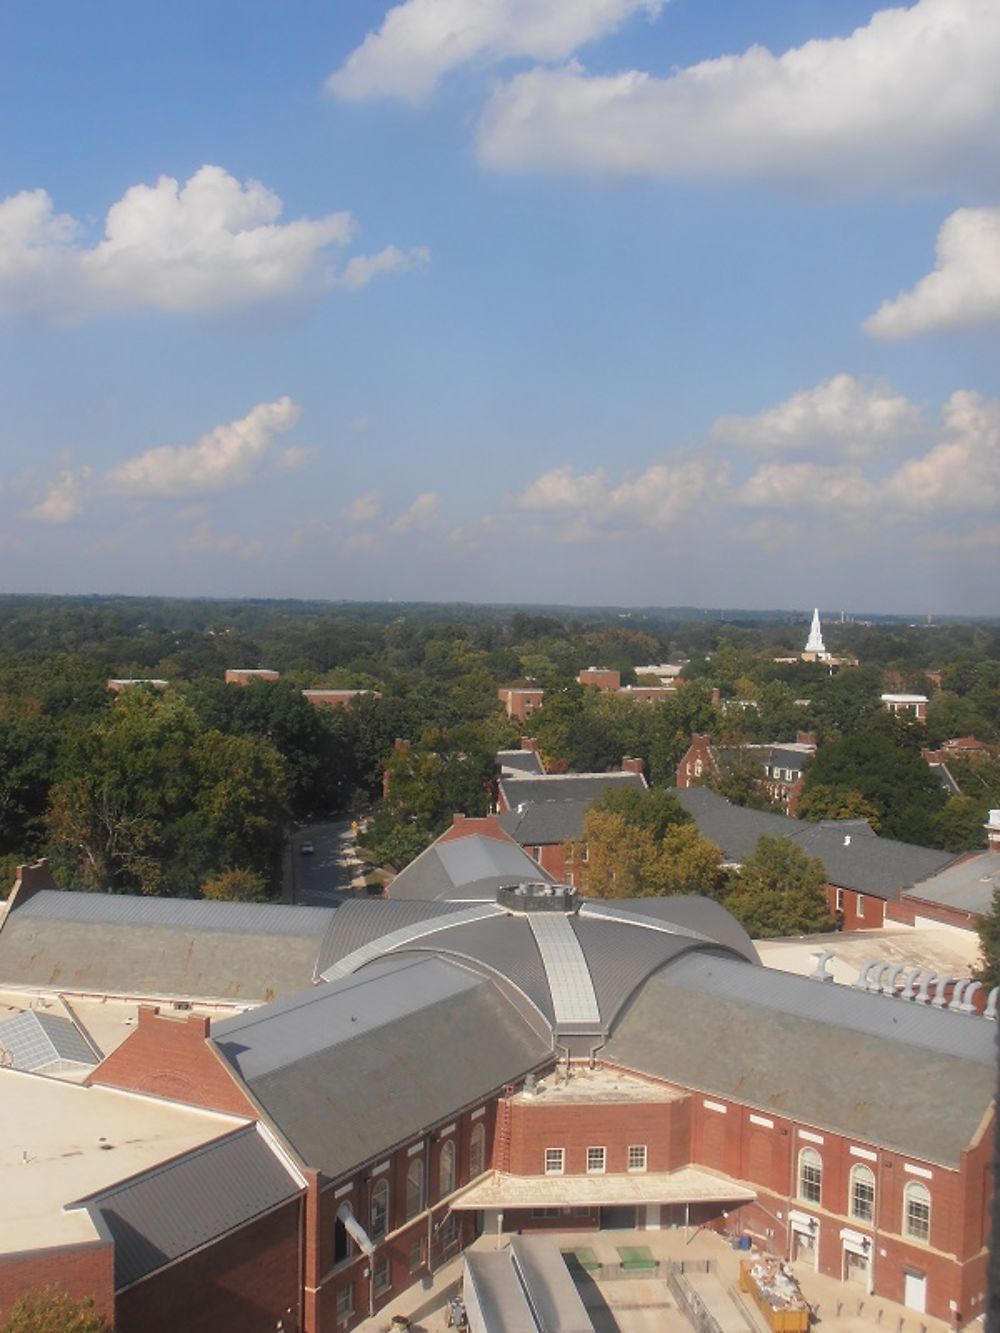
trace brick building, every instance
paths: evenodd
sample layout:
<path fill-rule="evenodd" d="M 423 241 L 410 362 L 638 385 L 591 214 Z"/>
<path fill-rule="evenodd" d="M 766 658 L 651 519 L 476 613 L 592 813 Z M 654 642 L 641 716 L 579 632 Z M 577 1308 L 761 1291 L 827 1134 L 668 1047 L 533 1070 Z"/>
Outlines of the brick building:
<path fill-rule="evenodd" d="M 506 849 L 504 841 L 479 830 L 436 846 L 453 857 L 451 900 L 352 901 L 309 923 L 310 975 L 296 992 L 211 1024 L 175 1016 L 183 984 L 213 987 L 211 970 L 181 968 L 179 950 L 213 944 L 223 991 L 240 955 L 262 969 L 267 937 L 274 966 L 294 938 L 281 907 L 195 904 L 233 910 L 233 929 L 221 917 L 175 920 L 178 903 L 119 901 L 115 947 L 132 949 L 131 979 L 149 994 L 172 993 L 92 1074 L 81 1096 L 130 1097 L 179 1113 L 220 1118 L 219 1140 L 236 1143 L 232 1165 L 178 1174 L 180 1197 L 205 1209 L 205 1243 L 177 1257 L 176 1282 L 149 1289 L 168 1309 L 174 1326 L 199 1326 L 195 1294 L 221 1267 L 228 1301 L 252 1331 L 264 1318 L 312 1333 L 351 1328 L 426 1277 L 480 1232 L 704 1225 L 753 1237 L 765 1248 L 961 1326 L 984 1309 L 996 1025 L 980 1016 L 765 969 L 745 932 L 717 902 L 691 896 L 602 902 L 550 883 L 509 882 L 485 894 L 476 837 Z M 99 895 L 40 890 L 15 902 L 0 930 L 0 981 L 29 970 L 43 920 L 50 987 L 68 976 L 83 990 L 109 975 L 98 934 L 85 934 L 90 918 L 109 919 Z M 210 1222 L 231 1184 L 241 1190 L 258 1177 L 238 1157 L 251 1136 L 285 1172 L 275 1195 L 252 1199 L 232 1226 Z M 123 1216 L 161 1227 L 150 1240 L 168 1256 L 176 1219 L 163 1190 L 158 1207 L 122 1196 Z M 125 1284 L 115 1296 L 121 1333 L 147 1328 L 153 1303 Z M 115 1272 L 130 1273 L 129 1231 L 112 1237 Z M 294 1256 L 297 1276 L 293 1303 L 284 1284 Z M 243 991 L 267 990 L 256 975 Z M 261 1304 L 264 1274 L 272 1303 Z"/>
<path fill-rule="evenodd" d="M 748 757 L 759 769 L 760 775 L 757 784 L 762 794 L 781 807 L 786 814 L 794 817 L 804 786 L 806 764 L 816 750 L 816 736 L 809 732 L 798 732 L 795 741 L 727 747 L 716 746 L 707 734 L 693 733 L 689 747 L 679 763 L 676 772 L 676 786 L 681 789 L 689 788 L 710 778 L 719 778 L 739 757 Z"/>
<path fill-rule="evenodd" d="M 226 670 L 224 678 L 226 684 L 235 684 L 241 686 L 247 686 L 256 681 L 272 682 L 280 679 L 280 672 L 271 669 L 255 668 L 232 668 Z"/>
<path fill-rule="evenodd" d="M 382 697 L 380 692 L 369 689 L 336 689 L 315 688 L 302 690 L 303 697 L 311 704 L 318 707 L 325 707 L 343 709 L 349 709 L 360 699 L 367 697 L 377 700 Z"/>
<path fill-rule="evenodd" d="M 511 686 L 498 688 L 498 698 L 504 704 L 507 716 L 519 722 L 524 722 L 543 706 L 544 696 L 544 688 Z"/>
<path fill-rule="evenodd" d="M 926 720 L 928 697 L 922 694 L 896 693 L 882 693 L 881 700 L 883 707 L 892 714 L 921 722 Z"/>

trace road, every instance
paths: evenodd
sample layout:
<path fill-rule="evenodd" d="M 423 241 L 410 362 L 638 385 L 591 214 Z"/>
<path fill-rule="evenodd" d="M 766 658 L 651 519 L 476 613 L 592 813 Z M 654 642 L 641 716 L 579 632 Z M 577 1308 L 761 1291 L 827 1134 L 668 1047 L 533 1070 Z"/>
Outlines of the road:
<path fill-rule="evenodd" d="M 350 816 L 333 821 L 304 826 L 293 834 L 291 841 L 293 900 L 301 905 L 318 906 L 333 906 L 358 895 L 351 889 L 363 891 L 362 867 L 355 855 L 355 835 Z M 311 842 L 315 850 L 312 855 L 301 855 L 300 848 L 303 842 Z"/>

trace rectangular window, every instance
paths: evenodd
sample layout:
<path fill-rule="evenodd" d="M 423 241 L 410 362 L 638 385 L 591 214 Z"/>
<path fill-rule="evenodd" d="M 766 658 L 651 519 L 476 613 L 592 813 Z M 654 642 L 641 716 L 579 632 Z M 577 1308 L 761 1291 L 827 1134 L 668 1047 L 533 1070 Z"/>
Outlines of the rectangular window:
<path fill-rule="evenodd" d="M 423 1267 L 424 1264 L 425 1238 L 421 1236 L 410 1242 L 408 1264 L 410 1273 L 414 1272 Z"/>
<path fill-rule="evenodd" d="M 647 1149 L 646 1145 L 633 1145 L 628 1147 L 628 1170 L 631 1172 L 644 1172 L 647 1168 Z"/>
<path fill-rule="evenodd" d="M 560 1209 L 556 1207 L 537 1207 L 531 1209 L 531 1214 L 533 1218 L 554 1218 L 560 1216 Z"/>
<path fill-rule="evenodd" d="M 348 1317 L 354 1313 L 354 1293 L 352 1284 L 338 1289 L 336 1295 L 336 1315 L 339 1319 Z"/>
<path fill-rule="evenodd" d="M 858 918 L 864 918 L 865 914 L 865 898 L 863 894 L 858 893 L 856 896 L 856 910 Z"/>
<path fill-rule="evenodd" d="M 587 1152 L 587 1172 L 593 1174 L 600 1174 L 605 1172 L 606 1162 L 606 1149 L 603 1147 L 588 1147 Z"/>
<path fill-rule="evenodd" d="M 844 903 L 843 888 L 836 888 L 835 907 L 835 911 L 842 913 L 844 908 Z"/>
<path fill-rule="evenodd" d="M 374 1266 L 373 1273 L 373 1284 L 375 1293 L 380 1294 L 388 1290 L 391 1286 L 390 1265 L 388 1257 L 380 1259 Z"/>
<path fill-rule="evenodd" d="M 536 863 L 540 863 L 542 855 L 542 846 L 536 846 L 531 849 L 531 853 L 533 858 Z"/>
<path fill-rule="evenodd" d="M 564 1148 L 546 1148 L 544 1158 L 544 1170 L 546 1175 L 555 1174 L 563 1174 L 564 1170 Z"/>

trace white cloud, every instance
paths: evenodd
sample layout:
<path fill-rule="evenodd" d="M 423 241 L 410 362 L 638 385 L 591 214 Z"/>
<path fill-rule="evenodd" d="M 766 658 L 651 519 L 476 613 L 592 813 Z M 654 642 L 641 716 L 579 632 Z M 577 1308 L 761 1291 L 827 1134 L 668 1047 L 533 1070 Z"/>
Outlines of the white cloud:
<path fill-rule="evenodd" d="M 60 525 L 70 521 L 78 515 L 84 507 L 92 474 L 90 467 L 85 467 L 75 470 L 64 470 L 49 484 L 45 496 L 41 501 L 24 512 L 23 517 L 54 525 Z"/>
<path fill-rule="evenodd" d="M 379 31 L 370 33 L 327 82 L 327 91 L 344 100 L 358 100 L 386 96 L 417 102 L 426 97 L 447 72 L 472 61 L 485 64 L 520 56 L 543 61 L 562 61 L 582 45 L 612 31 L 640 9 L 652 18 L 658 14 L 665 0 L 406 0 L 389 10 Z"/>
<path fill-rule="evenodd" d="M 305 446 L 291 446 L 281 450 L 276 458 L 279 469 L 286 471 L 292 471 L 300 469 L 317 457 L 318 451 L 315 447 Z"/>
<path fill-rule="evenodd" d="M 877 311 L 865 321 L 864 329 L 873 336 L 885 339 L 904 339 L 928 333 L 965 329 L 990 323 L 1000 323 L 1000 208 L 961 208 L 944 220 L 937 237 L 935 270 L 919 281 L 913 289 L 883 303 Z"/>
<path fill-rule="evenodd" d="M 244 560 L 253 559 L 262 553 L 263 546 L 260 540 L 244 538 L 238 535 L 217 533 L 210 523 L 206 521 L 197 526 L 191 533 L 177 538 L 175 545 L 177 549 L 189 553 L 231 555 Z"/>
<path fill-rule="evenodd" d="M 516 77 L 495 92 L 480 125 L 480 155 L 493 166 L 612 172 L 660 176 L 761 178 L 807 184 L 825 191 L 906 184 L 920 188 L 971 179 L 981 183 L 983 172 L 995 170 L 995 130 L 1000 110 L 1000 7 L 995 0 L 919 0 L 915 5 L 882 10 L 846 38 L 813 40 L 777 56 L 761 46 L 687 67 L 663 77 L 635 70 L 594 77 L 574 62 L 558 70 L 535 69 Z"/>
<path fill-rule="evenodd" d="M 855 510 L 867 508 L 874 498 L 874 488 L 858 467 L 853 465 L 823 465 L 806 462 L 768 464 L 758 469 L 737 493 L 738 502 L 750 508 L 792 509 L 811 508 Z"/>
<path fill-rule="evenodd" d="M 366 532 L 349 534 L 340 544 L 341 550 L 346 554 L 353 554 L 362 552 L 378 550 L 378 541 L 374 534 Z"/>
<path fill-rule="evenodd" d="M 577 474 L 571 466 L 559 467 L 539 476 L 513 502 L 516 508 L 542 513 L 573 515 L 573 524 L 567 532 L 570 540 L 590 540 L 594 533 L 640 528 L 664 532 L 694 513 L 712 489 L 724 483 L 725 470 L 705 458 L 692 458 L 669 464 L 655 464 L 638 473 L 629 473 L 616 483 L 611 482 L 604 467 L 587 474 Z"/>
<path fill-rule="evenodd" d="M 355 256 L 348 261 L 337 281 L 340 285 L 352 290 L 359 290 L 368 284 L 374 277 L 424 266 L 429 262 L 430 252 L 426 247 L 417 247 L 405 252 L 394 245 L 390 245 L 375 254 L 368 256 Z"/>
<path fill-rule="evenodd" d="M 943 411 L 944 439 L 921 457 L 906 462 L 888 478 L 884 489 L 887 501 L 899 509 L 921 512 L 995 510 L 1000 506 L 1000 399 L 987 400 L 974 391 L 964 390 L 952 394 Z"/>
<path fill-rule="evenodd" d="M 357 227 L 349 212 L 281 223 L 282 201 L 257 181 L 240 182 L 220 167 L 204 165 L 184 184 L 164 175 L 153 185 L 134 185 L 108 210 L 103 239 L 89 247 L 80 242 L 81 229 L 71 216 L 56 213 L 45 190 L 26 191 L 0 201 L 0 315 L 34 315 L 70 322 L 113 311 L 150 310 L 184 314 L 218 314 L 270 303 L 286 306 L 310 302 L 336 282 L 324 251 L 351 242 Z M 390 246 L 381 255 L 361 260 L 360 275 L 402 268 L 417 261 Z M 363 286 L 364 277 L 346 285 Z"/>
<path fill-rule="evenodd" d="M 410 506 L 399 515 L 390 526 L 389 531 L 396 535 L 403 535 L 412 531 L 427 531 L 436 524 L 442 499 L 437 492 L 424 492 L 417 496 Z"/>
<path fill-rule="evenodd" d="M 230 488 L 248 482 L 277 437 L 292 428 L 301 416 L 301 409 L 287 396 L 276 401 L 257 405 L 243 419 L 215 427 L 193 445 L 179 446 L 168 445 L 152 449 L 124 461 L 105 475 L 105 485 L 111 490 L 134 497 L 182 497 Z"/>
<path fill-rule="evenodd" d="M 922 413 L 919 407 L 881 382 L 855 378 L 848 374 L 841 373 L 814 387 L 795 394 L 776 406 L 750 416 L 722 416 L 712 427 L 712 438 L 718 442 L 768 452 L 830 445 L 852 457 L 863 457 L 919 432 L 922 426 Z"/>
<path fill-rule="evenodd" d="M 344 516 L 347 521 L 353 524 L 368 523 L 378 517 L 381 509 L 381 503 L 377 491 L 369 491 L 358 496 L 344 509 Z"/>

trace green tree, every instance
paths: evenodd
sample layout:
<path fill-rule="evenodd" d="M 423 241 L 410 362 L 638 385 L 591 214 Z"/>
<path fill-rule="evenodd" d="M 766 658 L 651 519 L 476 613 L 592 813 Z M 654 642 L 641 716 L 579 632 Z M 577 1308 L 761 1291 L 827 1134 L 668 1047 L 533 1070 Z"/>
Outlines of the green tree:
<path fill-rule="evenodd" d="M 790 839 L 763 835 L 758 841 L 754 851 L 733 876 L 724 898 L 725 906 L 754 938 L 784 937 L 828 931 L 834 927 L 821 886 L 826 882 L 826 871 L 820 859 L 810 857 Z"/>
<path fill-rule="evenodd" d="M 1000 984 L 1000 885 L 993 890 L 991 910 L 980 918 L 977 924 L 980 946 L 980 965 L 974 976 L 988 989 Z"/>
<path fill-rule="evenodd" d="M 79 1300 L 70 1296 L 63 1288 L 53 1284 L 21 1296 L 14 1303 L 5 1322 L 0 1328 L 0 1333 L 112 1333 L 112 1327 L 100 1313 L 91 1297 Z"/>
<path fill-rule="evenodd" d="M 870 729 L 842 737 L 821 747 L 806 769 L 803 803 L 817 787 L 846 788 L 858 793 L 877 812 L 883 836 L 933 846 L 937 836 L 935 817 L 946 801 L 945 793 L 921 756 L 918 744 L 912 743 L 903 731 Z"/>
<path fill-rule="evenodd" d="M 201 885 L 201 894 L 204 898 L 216 901 L 241 902 L 258 902 L 265 901 L 267 897 L 267 883 L 259 873 L 243 868 L 233 868 L 209 878 Z"/>
<path fill-rule="evenodd" d="M 879 812 L 873 803 L 867 800 L 857 790 L 847 787 L 817 784 L 804 791 L 797 808 L 797 816 L 808 821 L 865 819 L 877 834 L 881 824 Z"/>

